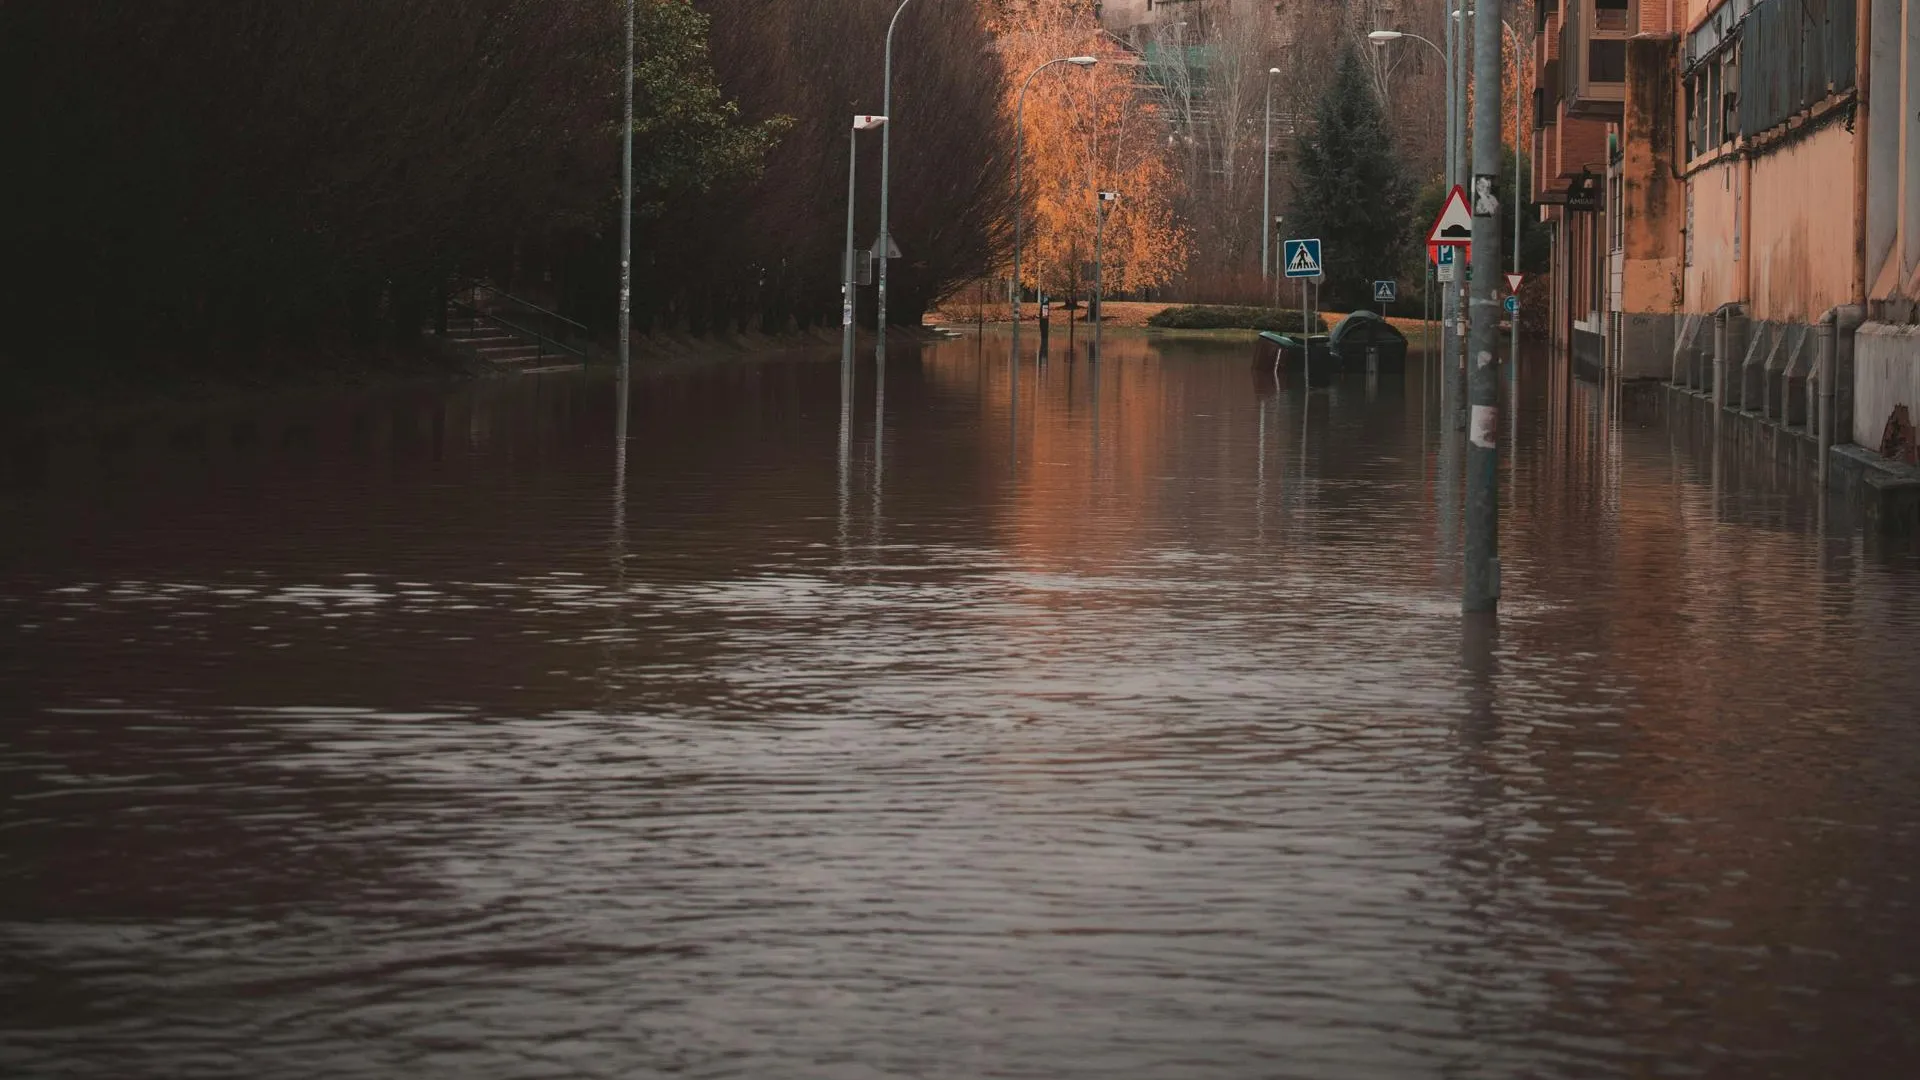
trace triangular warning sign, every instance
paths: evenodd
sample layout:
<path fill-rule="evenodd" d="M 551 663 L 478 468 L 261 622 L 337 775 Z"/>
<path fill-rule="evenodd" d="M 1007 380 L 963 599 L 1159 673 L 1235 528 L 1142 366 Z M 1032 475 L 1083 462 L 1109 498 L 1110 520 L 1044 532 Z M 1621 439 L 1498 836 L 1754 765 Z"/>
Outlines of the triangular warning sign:
<path fill-rule="evenodd" d="M 1516 273 L 1510 273 L 1505 275 L 1509 293 L 1518 293 L 1523 281 L 1523 275 Z"/>
<path fill-rule="evenodd" d="M 1471 242 L 1473 218 L 1462 187 L 1456 185 L 1452 189 L 1445 204 L 1428 237 L 1428 243 L 1438 245 L 1463 245 Z"/>

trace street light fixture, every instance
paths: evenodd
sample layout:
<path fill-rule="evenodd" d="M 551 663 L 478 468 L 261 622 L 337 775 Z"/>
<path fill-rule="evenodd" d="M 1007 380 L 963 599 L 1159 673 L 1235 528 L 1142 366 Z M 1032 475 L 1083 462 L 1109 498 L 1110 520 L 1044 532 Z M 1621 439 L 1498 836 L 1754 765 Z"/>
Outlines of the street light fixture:
<path fill-rule="evenodd" d="M 1094 329 L 1093 357 L 1097 362 L 1100 358 L 1101 329 L 1104 319 L 1104 304 L 1102 242 L 1104 225 L 1109 205 L 1118 201 L 1120 194 L 1116 191 L 1097 191 L 1096 215 L 1094 303 L 1093 315 Z"/>
<path fill-rule="evenodd" d="M 1265 133 L 1263 164 L 1263 221 L 1271 220 L 1271 115 L 1273 76 L 1281 73 L 1280 67 L 1269 68 L 1266 84 Z M 1261 261 L 1263 280 L 1270 277 L 1270 253 L 1271 229 L 1265 229 L 1262 234 L 1261 249 Z"/>
<path fill-rule="evenodd" d="M 890 125 L 882 128 L 882 150 L 879 235 L 875 254 L 878 259 L 876 300 L 878 335 L 876 342 L 876 365 L 884 367 L 886 350 L 888 261 L 892 248 L 890 233 L 889 201 L 890 185 Z M 901 0 L 889 24 L 885 40 L 883 95 L 883 115 L 891 116 L 891 82 L 894 33 L 900 18 L 913 0 Z"/>
<path fill-rule="evenodd" d="M 1446 107 L 1445 166 L 1446 184 L 1449 188 L 1459 183 L 1459 161 L 1465 126 L 1459 114 L 1464 98 L 1464 87 L 1460 87 L 1455 57 L 1455 29 L 1451 17 L 1448 26 L 1448 45 L 1446 49 L 1423 36 L 1402 31 L 1379 29 L 1367 33 L 1368 41 L 1381 48 L 1404 38 L 1417 41 L 1431 48 L 1442 57 L 1447 85 Z M 1458 336 L 1454 320 L 1456 304 L 1452 289 L 1441 291 L 1441 372 L 1446 370 L 1444 358 L 1452 356 L 1454 349 L 1449 343 Z M 1423 293 L 1426 285 L 1425 266 L 1427 262 L 1423 256 Z M 1451 14 L 1456 17 L 1460 14 L 1456 11 Z"/>
<path fill-rule="evenodd" d="M 848 379 L 852 369 L 855 332 L 855 305 L 856 293 L 854 239 L 858 133 L 884 127 L 887 120 L 885 116 L 855 115 L 849 133 L 850 148 L 845 243 L 843 258 L 843 399 L 847 393 Z"/>
<path fill-rule="evenodd" d="M 1098 57 L 1085 55 L 1052 59 L 1038 66 L 1027 76 L 1017 100 L 1015 140 L 1015 219 L 1016 229 L 1011 296 L 1014 344 L 1017 352 L 1020 324 L 1020 262 L 1023 234 L 1023 193 L 1022 168 L 1024 144 L 1024 98 L 1033 81 L 1042 71 L 1059 64 L 1069 64 L 1083 69 L 1090 68 L 1099 62 Z"/>

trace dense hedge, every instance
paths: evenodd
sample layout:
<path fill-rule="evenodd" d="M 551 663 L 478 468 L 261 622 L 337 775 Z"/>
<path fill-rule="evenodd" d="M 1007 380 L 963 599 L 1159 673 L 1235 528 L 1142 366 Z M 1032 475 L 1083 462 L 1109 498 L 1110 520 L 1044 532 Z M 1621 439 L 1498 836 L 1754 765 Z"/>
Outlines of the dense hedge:
<path fill-rule="evenodd" d="M 1244 329 L 1298 333 L 1302 326 L 1302 313 L 1297 310 L 1236 306 L 1190 305 L 1166 308 L 1147 319 L 1150 327 L 1172 329 Z M 1321 333 L 1326 331 L 1325 320 L 1316 313 L 1312 322 L 1312 333 Z"/>

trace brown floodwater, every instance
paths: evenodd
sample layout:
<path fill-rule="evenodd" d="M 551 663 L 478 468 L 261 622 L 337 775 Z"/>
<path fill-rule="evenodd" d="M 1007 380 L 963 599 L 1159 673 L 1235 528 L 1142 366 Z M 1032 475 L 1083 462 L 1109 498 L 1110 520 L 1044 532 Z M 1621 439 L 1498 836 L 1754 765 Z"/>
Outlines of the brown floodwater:
<path fill-rule="evenodd" d="M 844 413 L 837 358 L 799 355 L 643 370 L 635 381 L 623 460 L 611 378 L 563 375 L 158 412 L 0 443 L 0 1075 L 26 1077 L 963 1077 L 1915 1076 L 1920 1062 L 1920 557 L 1862 531 L 1800 478 L 1656 399 L 1614 394 L 1526 367 L 1502 465 L 1504 606 L 1496 628 L 1460 618 L 1458 446 L 1425 373 L 1312 389 L 1257 371 L 1246 345 L 1159 345 L 1134 337 L 1011 376 L 1004 341 L 956 341 L 896 356 L 880 394 L 866 361 Z"/>

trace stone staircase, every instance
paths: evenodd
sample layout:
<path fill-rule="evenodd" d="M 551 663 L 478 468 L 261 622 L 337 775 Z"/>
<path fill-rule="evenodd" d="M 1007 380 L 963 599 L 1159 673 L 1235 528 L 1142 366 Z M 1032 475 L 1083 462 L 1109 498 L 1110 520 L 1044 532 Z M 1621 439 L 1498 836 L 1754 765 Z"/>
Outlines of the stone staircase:
<path fill-rule="evenodd" d="M 483 284 L 474 284 L 449 298 L 443 341 L 497 371 L 521 373 L 567 370 L 581 368 L 586 358 L 580 340 L 588 328 L 538 306 Z"/>
<path fill-rule="evenodd" d="M 543 350 L 539 344 L 525 340 L 483 319 L 468 316 L 460 318 L 449 317 L 444 340 L 493 368 L 518 371 L 559 365 L 572 358 L 555 356 Z M 577 366 L 577 362 L 568 362 L 561 366 Z"/>

